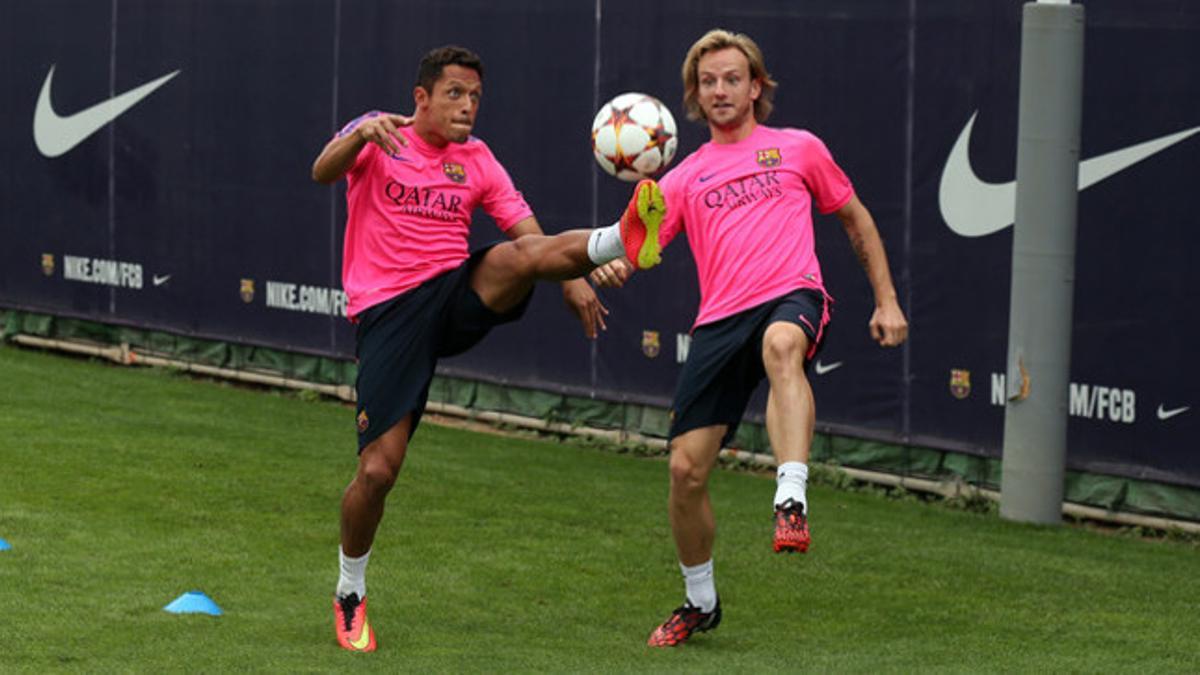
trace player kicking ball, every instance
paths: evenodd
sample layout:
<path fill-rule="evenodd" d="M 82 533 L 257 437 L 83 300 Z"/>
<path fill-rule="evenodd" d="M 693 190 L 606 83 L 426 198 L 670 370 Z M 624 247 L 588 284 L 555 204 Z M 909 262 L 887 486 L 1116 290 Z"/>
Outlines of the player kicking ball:
<path fill-rule="evenodd" d="M 624 256 L 643 269 L 659 263 L 659 226 L 665 214 L 663 196 L 653 180 L 639 183 L 621 220 L 611 226 L 545 236 L 531 210 L 487 145 L 471 135 L 482 94 L 483 67 L 479 57 L 464 48 L 449 46 L 430 51 L 419 64 L 412 117 L 371 112 L 349 123 L 327 144 L 313 164 L 312 176 L 322 184 L 346 178 L 347 222 L 344 245 L 343 286 L 348 298 L 347 313 L 356 325 L 358 468 L 341 501 L 340 573 L 332 604 L 338 645 L 349 651 L 375 651 L 377 638 L 367 616 L 366 566 L 388 493 L 394 485 L 423 412 L 437 359 L 458 354 L 477 344 L 494 326 L 520 319 L 528 305 L 536 280 L 562 280 L 564 297 L 590 339 L 605 328 L 606 309 L 583 277 L 596 266 Z M 476 206 L 487 211 L 511 240 L 469 252 L 468 233 Z"/>
<path fill-rule="evenodd" d="M 671 410 L 669 519 L 685 583 L 686 601 L 648 637 L 650 646 L 673 646 L 718 626 L 723 616 L 712 573 L 715 520 L 706 483 L 722 446 L 732 439 L 753 390 L 765 376 L 771 385 L 765 420 L 777 465 L 773 551 L 806 553 L 810 545 L 806 491 L 807 469 L 815 420 L 814 398 L 804 370 L 820 345 L 831 313 L 814 247 L 812 207 L 838 215 L 873 287 L 876 307 L 868 325 L 873 338 L 882 346 L 897 346 L 907 338 L 907 322 L 898 304 L 882 242 L 873 219 L 820 139 L 804 130 L 765 127 L 776 83 L 768 75 L 760 49 L 748 36 L 713 29 L 691 47 L 683 63 L 684 101 L 689 117 L 706 122 L 712 138 L 659 180 L 668 211 L 662 225 L 661 242 L 664 246 L 678 233 L 686 230 L 698 273 L 701 298 L 688 357 L 679 379 Z M 622 286 L 633 268 L 619 259 L 591 273 L 599 286 Z"/>

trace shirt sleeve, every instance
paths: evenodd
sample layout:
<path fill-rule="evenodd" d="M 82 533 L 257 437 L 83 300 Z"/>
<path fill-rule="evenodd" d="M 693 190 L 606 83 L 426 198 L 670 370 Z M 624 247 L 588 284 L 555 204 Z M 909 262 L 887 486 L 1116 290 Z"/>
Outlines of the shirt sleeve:
<path fill-rule="evenodd" d="M 485 211 L 493 218 L 500 229 L 505 232 L 518 222 L 533 215 L 533 211 L 522 195 L 515 187 L 507 172 L 487 147 L 483 145 L 484 155 L 481 168 L 485 175 L 485 185 L 481 203 Z"/>
<path fill-rule="evenodd" d="M 371 143 L 367 143 L 362 150 L 361 149 L 347 173 L 353 176 L 361 174 L 372 161 L 377 153 L 371 151 L 378 147 Z M 352 120 L 343 127 L 333 138 L 340 138 L 346 136 L 355 130 L 360 123 L 367 119 L 381 115 L 380 111 L 375 110 L 366 113 Z"/>
<path fill-rule="evenodd" d="M 828 215 L 846 205 L 854 195 L 854 189 L 848 177 L 836 163 L 826 145 L 816 136 L 807 132 L 800 132 L 799 140 L 801 155 L 804 159 L 802 175 L 805 182 L 814 198 L 814 203 L 820 213 Z"/>

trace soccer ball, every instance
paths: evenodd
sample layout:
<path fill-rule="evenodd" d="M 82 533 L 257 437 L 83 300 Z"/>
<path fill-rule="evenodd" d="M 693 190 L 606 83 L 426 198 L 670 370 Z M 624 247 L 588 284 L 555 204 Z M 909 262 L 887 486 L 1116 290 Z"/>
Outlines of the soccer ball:
<path fill-rule="evenodd" d="M 640 93 L 625 93 L 617 96 L 603 106 L 594 118 L 591 135 L 593 152 L 597 162 L 608 173 L 622 180 L 631 182 L 651 177 L 660 172 L 672 161 L 678 144 L 675 121 L 668 108 L 653 96 Z"/>

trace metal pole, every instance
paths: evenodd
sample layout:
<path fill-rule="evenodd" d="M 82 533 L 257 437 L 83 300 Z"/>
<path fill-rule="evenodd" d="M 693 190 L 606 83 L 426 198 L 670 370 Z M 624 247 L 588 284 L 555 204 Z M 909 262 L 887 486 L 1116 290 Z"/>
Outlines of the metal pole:
<path fill-rule="evenodd" d="M 1052 524 L 1061 523 L 1065 463 L 1074 280 L 1074 264 L 1083 62 L 1084 8 L 1076 3 L 1027 3 L 1023 9 L 1017 163 L 1016 213 L 1013 250 L 1007 377 L 1008 402 L 1006 406 L 1001 484 L 1001 517 L 1011 520 Z"/>

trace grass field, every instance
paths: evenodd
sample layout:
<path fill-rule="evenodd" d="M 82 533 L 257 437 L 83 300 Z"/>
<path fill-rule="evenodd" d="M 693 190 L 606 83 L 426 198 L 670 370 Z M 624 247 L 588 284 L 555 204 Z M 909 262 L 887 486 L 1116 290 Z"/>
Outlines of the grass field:
<path fill-rule="evenodd" d="M 14 547 L 0 554 L 0 671 L 268 672 L 397 671 L 471 672 L 1200 671 L 1200 549 L 1195 544 L 1116 537 L 1072 528 L 1039 528 L 927 504 L 812 486 L 814 549 L 805 557 L 770 554 L 772 480 L 752 473 L 718 472 L 712 486 L 719 527 L 715 562 L 725 615 L 722 627 L 672 651 L 645 648 L 646 635 L 683 597 L 666 521 L 666 463 L 593 448 L 424 425 L 418 433 L 372 556 L 367 582 L 381 650 L 371 656 L 342 653 L 333 640 L 330 597 L 336 577 L 337 507 L 354 465 L 352 411 L 338 404 L 190 379 L 159 370 L 129 369 L 0 346 L 0 536 Z M 171 615 L 161 609 L 180 593 L 202 589 L 223 608 L 225 616 Z"/>

